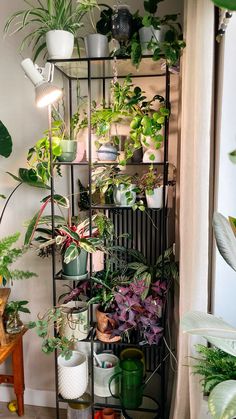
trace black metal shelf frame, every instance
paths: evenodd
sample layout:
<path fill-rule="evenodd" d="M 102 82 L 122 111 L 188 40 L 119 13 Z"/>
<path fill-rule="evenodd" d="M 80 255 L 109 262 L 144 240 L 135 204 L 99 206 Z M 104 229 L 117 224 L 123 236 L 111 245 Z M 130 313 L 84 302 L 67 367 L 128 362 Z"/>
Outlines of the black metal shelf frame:
<path fill-rule="evenodd" d="M 75 162 L 69 163 L 52 161 L 52 149 L 50 162 L 51 170 L 51 209 L 53 236 L 55 227 L 54 190 L 54 183 L 53 170 L 56 165 L 65 165 L 70 167 L 71 203 L 72 216 L 75 215 L 75 196 L 74 191 L 75 179 L 74 166 L 85 166 L 88 168 L 89 182 L 89 203 L 90 233 L 92 233 L 92 221 L 93 210 L 100 209 L 111 218 L 117 231 L 129 224 L 131 234 L 135 234 L 140 228 L 142 234 L 146 239 L 150 239 L 150 243 L 143 243 L 146 248 L 146 252 L 149 252 L 149 262 L 153 261 L 157 254 L 161 255 L 164 262 L 164 253 L 167 248 L 167 228 L 169 211 L 165 204 L 163 209 L 147 209 L 146 214 L 136 210 L 134 215 L 131 209 L 124 207 L 119 207 L 103 205 L 93 205 L 92 201 L 91 178 L 92 169 L 95 165 L 114 164 L 120 164 L 118 163 L 96 162 L 92 161 L 91 126 L 92 84 L 93 80 L 102 80 L 102 89 L 103 99 L 105 99 L 106 93 L 106 80 L 113 78 L 105 73 L 105 67 L 103 64 L 103 75 L 95 77 L 92 74 L 92 66 L 95 61 L 111 61 L 112 57 L 106 59 L 92 59 L 50 60 L 55 64 L 55 68 L 59 71 L 68 82 L 69 104 L 68 102 L 70 121 L 73 113 L 73 88 L 72 84 L 74 80 L 86 80 L 87 84 L 88 100 L 88 161 Z M 164 131 L 164 159 L 162 163 L 153 164 L 162 167 L 163 173 L 163 186 L 165 186 L 169 184 L 168 175 L 169 164 L 168 157 L 169 125 L 169 119 L 166 119 Z M 94 330 L 93 319 L 91 315 L 91 329 L 87 341 L 89 341 L 91 346 L 91 363 L 90 367 L 91 375 L 91 395 L 94 408 L 98 407 L 111 406 L 109 403 L 97 403 L 94 396 L 93 357 L 94 343 L 98 342 L 94 336 Z M 86 63 L 87 69 L 87 77 L 71 77 L 60 67 L 60 63 Z M 136 74 L 133 78 L 165 77 L 165 93 L 166 107 L 170 109 L 170 73 L 167 66 L 165 72 L 154 74 Z M 161 384 L 161 400 L 159 414 L 154 417 L 164 419 L 165 403 L 165 363 L 161 362 L 160 370 Z M 61 280 L 60 273 L 56 273 L 55 249 L 53 246 L 52 258 L 53 302 L 56 306 L 56 294 L 57 280 Z M 56 418 L 60 419 L 59 406 L 60 402 L 65 402 L 58 393 L 57 354 L 55 352 L 55 373 L 56 399 Z M 157 349 L 156 361 L 164 360 L 166 353 L 165 345 L 163 344 L 155 348 Z M 136 345 L 133 343 L 122 342 L 119 344 L 104 344 L 112 349 L 124 346 Z M 145 346 L 143 349 L 149 358 L 153 360 L 153 348 Z M 90 255 L 90 268 L 89 277 L 92 276 L 92 255 Z M 166 187 L 163 188 L 163 203 L 166 203 Z M 135 246 L 139 246 L 140 242 L 136 235 L 133 244 Z M 51 110 L 49 106 L 49 131 L 51 127 Z M 152 228 L 151 223 L 158 223 L 158 231 Z M 151 410 L 139 408 L 137 411 L 151 412 Z M 122 410 L 121 406 L 113 405 L 114 408 Z M 140 166 L 148 165 L 151 163 L 141 163 Z M 165 316 L 163 316 L 163 327 L 166 321 Z M 131 164 L 128 166 L 137 166 L 137 164 Z M 123 74 L 122 76 L 117 78 L 124 78 Z M 152 221 L 148 224 L 148 219 Z"/>

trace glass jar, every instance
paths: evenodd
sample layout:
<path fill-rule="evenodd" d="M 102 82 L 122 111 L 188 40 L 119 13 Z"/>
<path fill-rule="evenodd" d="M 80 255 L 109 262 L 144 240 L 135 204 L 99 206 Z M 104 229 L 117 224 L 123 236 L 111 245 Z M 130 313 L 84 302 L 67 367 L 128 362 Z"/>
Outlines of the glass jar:
<path fill-rule="evenodd" d="M 21 332 L 24 327 L 24 326 L 21 320 L 20 321 L 19 313 L 10 313 L 8 316 L 6 323 L 6 332 L 9 334 L 16 334 Z"/>
<path fill-rule="evenodd" d="M 126 5 L 119 5 L 114 8 L 114 11 L 112 17 L 112 35 L 114 39 L 115 39 L 122 45 L 130 39 L 132 32 L 132 16 L 130 12 L 129 7 Z"/>
<path fill-rule="evenodd" d="M 67 415 L 67 419 L 92 419 L 92 404 L 90 395 L 88 393 L 84 393 L 84 394 L 81 398 L 81 403 L 68 403 Z M 83 403 L 83 399 L 85 402 L 87 403 Z"/>

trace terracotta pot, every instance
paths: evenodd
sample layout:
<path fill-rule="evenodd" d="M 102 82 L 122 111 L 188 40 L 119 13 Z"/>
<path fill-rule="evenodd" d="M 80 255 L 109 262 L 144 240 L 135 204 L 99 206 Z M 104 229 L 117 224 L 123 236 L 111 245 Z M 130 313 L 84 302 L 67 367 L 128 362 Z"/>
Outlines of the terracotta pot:
<path fill-rule="evenodd" d="M 116 324 L 114 320 L 112 318 L 108 317 L 106 313 L 102 312 L 101 309 L 97 308 L 96 313 L 97 324 L 96 333 L 98 339 L 103 342 L 111 342 L 109 343 L 120 341 L 120 336 L 117 336 L 111 337 L 111 330 L 115 328 Z"/>
<path fill-rule="evenodd" d="M 111 408 L 105 408 L 104 410 L 103 408 L 102 415 L 102 419 L 115 419 L 116 417 L 116 415 L 113 409 Z"/>
<path fill-rule="evenodd" d="M 96 311 L 97 328 L 100 332 L 104 333 L 109 331 L 110 330 L 115 328 L 115 322 L 112 318 L 108 317 L 106 313 L 102 312 L 100 307 L 98 307 Z"/>

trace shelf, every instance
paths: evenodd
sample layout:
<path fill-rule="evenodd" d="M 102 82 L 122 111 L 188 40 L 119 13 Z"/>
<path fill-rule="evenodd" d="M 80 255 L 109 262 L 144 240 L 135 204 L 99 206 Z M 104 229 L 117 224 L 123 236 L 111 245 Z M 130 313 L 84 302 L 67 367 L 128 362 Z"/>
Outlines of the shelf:
<path fill-rule="evenodd" d="M 121 166 L 124 168 L 127 166 L 145 166 L 149 165 L 162 166 L 170 164 L 167 162 L 162 162 L 158 163 L 154 162 L 147 162 L 131 163 L 127 163 L 124 165 L 122 165 L 118 162 L 97 161 L 96 161 L 91 163 L 92 166 L 103 166 L 112 165 Z M 53 165 L 56 166 L 60 165 L 73 166 L 89 166 L 89 162 L 88 161 L 74 162 L 61 162 L 57 161 L 59 162 L 53 162 Z"/>
<path fill-rule="evenodd" d="M 159 402 L 153 398 L 145 395 L 143 395 L 143 402 L 141 406 L 137 408 L 133 409 L 126 409 L 127 412 L 138 412 L 155 413 L 157 414 L 160 410 Z M 94 407 L 97 408 L 102 408 L 109 407 L 118 410 L 122 411 L 122 407 L 119 400 L 112 397 L 108 397 L 104 398 L 96 396 L 94 398 Z M 58 399 L 58 401 L 63 403 L 67 403 L 84 404 L 90 405 L 92 403 L 89 401 L 85 401 L 81 399 L 64 399 L 59 394 Z M 151 408 L 150 405 L 154 405 Z"/>
<path fill-rule="evenodd" d="M 114 57 L 96 58 L 74 58 L 63 60 L 47 60 L 50 62 L 54 63 L 56 68 L 65 76 L 70 79 L 74 79 L 87 80 L 90 66 L 91 74 L 91 80 L 108 79 L 112 79 L 114 75 L 114 66 L 116 66 L 119 78 L 124 78 L 131 73 L 133 78 L 154 77 L 162 77 L 166 75 L 166 71 L 164 67 L 165 63 L 165 60 L 153 61 L 151 55 L 149 56 L 144 56 L 142 59 L 138 69 L 133 66 L 129 57 L 121 58 L 123 57 L 117 57 L 115 62 Z"/>
<path fill-rule="evenodd" d="M 94 209 L 99 209 L 103 210 L 107 209 L 117 211 L 122 210 L 131 211 L 129 210 L 134 211 L 131 207 L 118 206 L 113 204 L 98 204 L 90 206 L 92 207 L 90 208 Z M 145 208 L 145 211 L 152 211 L 159 212 L 163 209 L 161 208 Z M 136 211 L 137 211 L 144 212 L 137 209 Z"/>

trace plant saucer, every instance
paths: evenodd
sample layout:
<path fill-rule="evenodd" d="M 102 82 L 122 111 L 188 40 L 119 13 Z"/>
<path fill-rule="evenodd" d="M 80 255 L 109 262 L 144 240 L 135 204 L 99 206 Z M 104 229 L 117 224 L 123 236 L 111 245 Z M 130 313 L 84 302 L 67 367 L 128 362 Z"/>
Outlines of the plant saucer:
<path fill-rule="evenodd" d="M 87 279 L 88 274 L 88 270 L 85 274 L 81 275 L 67 275 L 62 272 L 62 279 L 71 280 L 83 280 Z"/>

